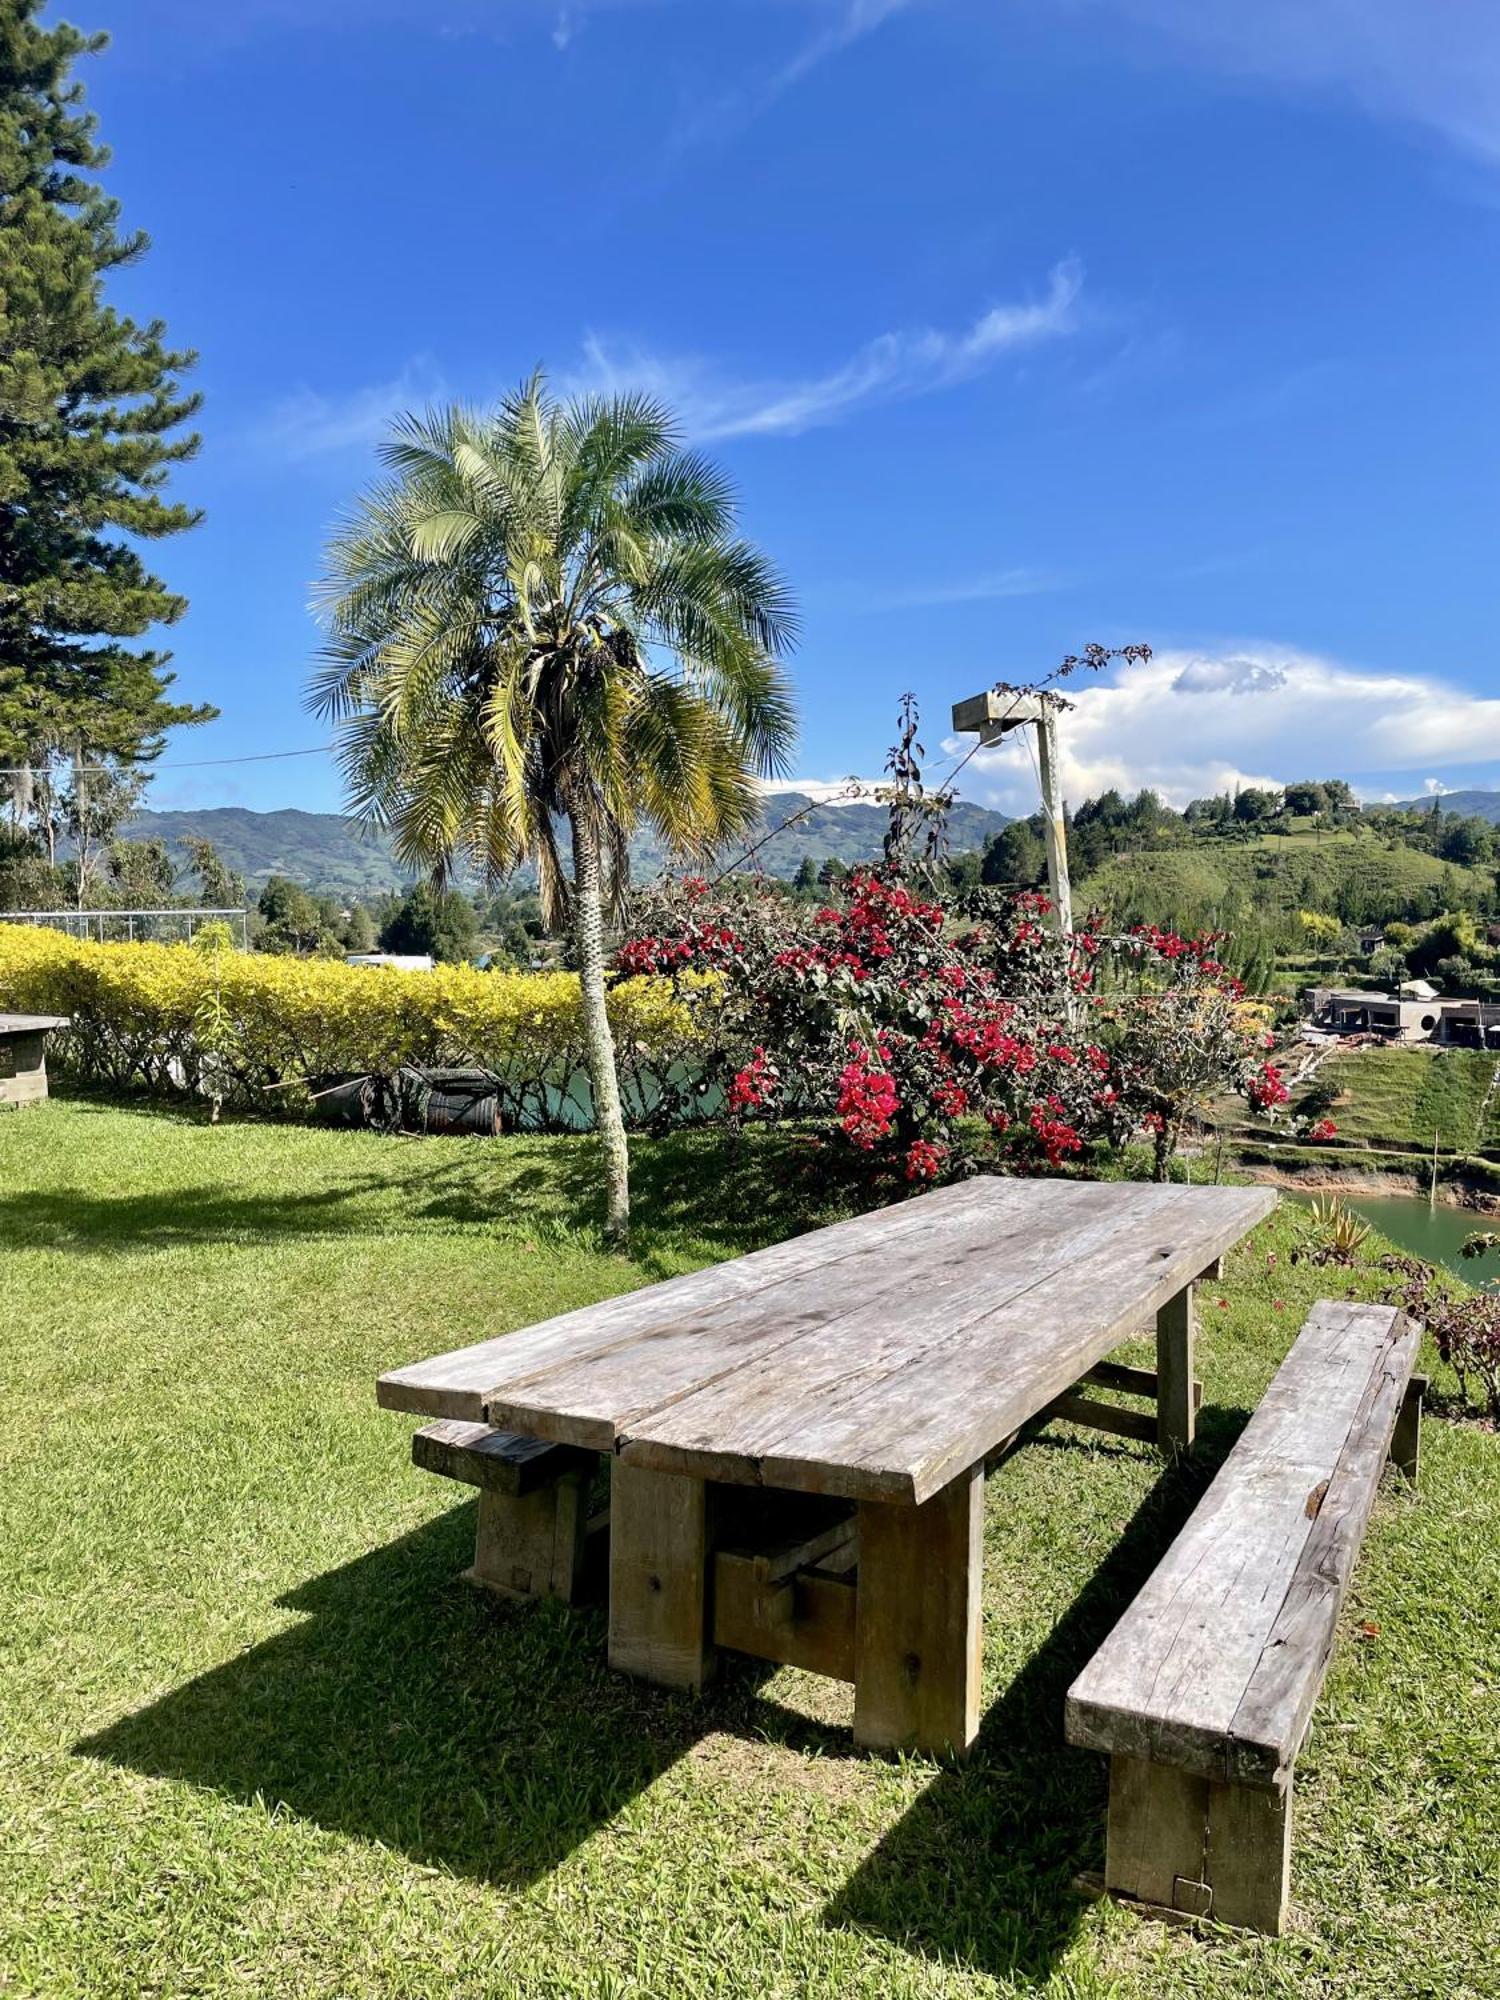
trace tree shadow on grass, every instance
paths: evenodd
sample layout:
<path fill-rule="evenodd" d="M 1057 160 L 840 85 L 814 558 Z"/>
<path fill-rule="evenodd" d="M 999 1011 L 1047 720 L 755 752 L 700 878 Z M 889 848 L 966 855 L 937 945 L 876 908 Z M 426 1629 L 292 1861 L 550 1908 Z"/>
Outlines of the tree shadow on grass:
<path fill-rule="evenodd" d="M 826 1923 L 890 1937 L 913 1954 L 958 1963 L 993 1976 L 1044 1982 L 1079 1929 L 1085 1904 L 1072 1885 L 1078 1872 L 1102 1868 L 1108 1767 L 1100 1756 L 1068 1746 L 1062 1734 L 1066 1691 L 1159 1561 L 1247 1421 L 1247 1412 L 1204 1409 L 1194 1459 L 1164 1470 L 1101 1566 L 984 1718 L 975 1749 L 963 1764 L 945 1768 L 824 1911 Z M 1069 1438 L 1042 1434 L 1027 1449 L 1078 1451 Z"/>
<path fill-rule="evenodd" d="M 508 1141 L 414 1140 L 405 1142 L 384 1168 L 366 1169 L 284 1192 L 237 1183 L 232 1176 L 143 1192 L 107 1192 L 75 1186 L 0 1193 L 0 1239 L 12 1245 L 111 1255 L 186 1243 L 263 1243 L 287 1239 L 502 1227 L 506 1235 L 589 1235 L 603 1226 L 603 1201 L 597 1151 L 590 1142 L 565 1137 L 522 1141 L 512 1154 Z M 780 1133 L 737 1147 L 715 1132 L 632 1142 L 634 1222 L 630 1263 L 649 1279 L 681 1268 L 683 1254 L 736 1254 L 851 1212 L 855 1197 L 827 1176 L 810 1178 L 804 1137 Z"/>
<path fill-rule="evenodd" d="M 301 1622 L 74 1745 L 73 1751 L 157 1778 L 182 1780 L 239 1801 L 283 1808 L 326 1829 L 391 1846 L 429 1865 L 515 1888 L 536 1881 L 648 1786 L 711 1729 L 750 1732 L 756 1689 L 770 1668 L 729 1660 L 706 1697 L 674 1696 L 609 1671 L 603 1617 L 554 1605 L 501 1604 L 455 1579 L 471 1557 L 475 1509 L 471 1503 L 389 1545 L 299 1586 L 278 1602 L 306 1615 Z"/>

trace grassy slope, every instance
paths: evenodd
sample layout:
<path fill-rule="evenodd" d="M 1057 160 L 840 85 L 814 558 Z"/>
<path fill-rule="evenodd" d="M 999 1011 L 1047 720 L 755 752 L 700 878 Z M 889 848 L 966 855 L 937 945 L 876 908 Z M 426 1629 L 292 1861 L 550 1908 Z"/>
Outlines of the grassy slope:
<path fill-rule="evenodd" d="M 1315 1084 L 1339 1090 L 1341 1099 L 1332 1112 L 1342 1138 L 1377 1145 L 1397 1141 L 1430 1148 L 1436 1129 L 1442 1152 L 1469 1152 L 1481 1144 L 1495 1144 L 1496 1119 L 1500 1112 L 1500 1092 L 1491 1100 L 1481 1133 L 1481 1115 L 1497 1058 L 1477 1051 L 1436 1051 L 1420 1048 L 1370 1047 L 1335 1054 L 1318 1072 Z"/>
<path fill-rule="evenodd" d="M 1077 899 L 1106 908 L 1117 921 L 1172 921 L 1189 928 L 1211 925 L 1251 908 L 1292 921 L 1301 908 L 1339 912 L 1352 922 L 1381 922 L 1420 909 L 1424 893 L 1435 892 L 1441 900 L 1450 886 L 1483 902 L 1494 888 L 1489 872 L 1455 868 L 1417 850 L 1391 846 L 1368 834 L 1340 833 L 1316 839 L 1309 835 L 1269 836 L 1244 844 L 1204 839 L 1178 848 L 1114 857 L 1077 886 Z"/>
<path fill-rule="evenodd" d="M 1059 1742 L 1062 1693 L 1182 1519 L 1270 1374 L 1306 1300 L 1343 1280 L 1289 1265 L 1290 1221 L 1268 1224 L 1204 1300 L 1204 1446 L 1192 1468 L 1167 1474 L 1148 1450 L 1056 1427 L 991 1482 L 987 1547 L 985 1729 L 962 1771 L 852 1756 L 847 1689 L 734 1664 L 702 1703 L 625 1683 L 606 1672 L 599 1615 L 494 1606 L 454 1583 L 472 1535 L 473 1506 L 405 1462 L 407 1421 L 374 1408 L 376 1370 L 739 1248 L 789 1216 L 761 1147 L 731 1173 L 716 1140 L 637 1146 L 641 1262 L 611 1261 L 573 1217 L 589 1204 L 590 1156 L 582 1141 L 412 1142 L 289 1128 L 199 1125 L 137 1111 L 57 1103 L 0 1123 L 5 1280 L 0 1441 L 0 1782 L 7 1847 L 0 1946 L 7 1995 L 554 1996 L 952 1996 L 1033 1990 L 1071 1996 L 1494 1993 L 1499 1839 L 1500 1442 L 1473 1429 L 1426 1426 L 1422 1496 L 1393 1491 L 1381 1503 L 1299 1780 L 1294 1934 L 1279 1942 L 1199 1938 L 1076 1901 L 1069 1878 L 1102 1858 L 1103 1769 Z"/>

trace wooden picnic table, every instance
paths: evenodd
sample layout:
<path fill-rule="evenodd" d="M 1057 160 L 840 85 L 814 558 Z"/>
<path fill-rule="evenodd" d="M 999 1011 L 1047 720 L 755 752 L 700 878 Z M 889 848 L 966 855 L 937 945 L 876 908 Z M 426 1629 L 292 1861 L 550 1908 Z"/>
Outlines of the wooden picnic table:
<path fill-rule="evenodd" d="M 721 1645 L 853 1680 L 856 1739 L 873 1746 L 966 1747 L 978 1731 L 982 1499 L 986 1463 L 1035 1420 L 1053 1415 L 1188 1450 L 1195 1424 L 1193 1283 L 1275 1206 L 1272 1190 L 978 1178 L 382 1376 L 377 1391 L 383 1406 L 494 1426 L 610 1455 L 609 1655 L 613 1666 L 672 1686 L 701 1687 Z M 1155 1318 L 1157 1369 L 1126 1368 L 1104 1357 Z M 1083 1383 L 1155 1398 L 1152 1415 L 1081 1395 Z"/>

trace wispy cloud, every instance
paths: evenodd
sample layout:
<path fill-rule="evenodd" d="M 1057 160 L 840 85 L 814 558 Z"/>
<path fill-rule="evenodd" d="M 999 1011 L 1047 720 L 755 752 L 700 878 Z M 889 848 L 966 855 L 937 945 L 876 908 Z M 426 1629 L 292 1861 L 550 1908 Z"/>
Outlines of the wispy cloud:
<path fill-rule="evenodd" d="M 1068 688 L 1074 706 L 1059 729 L 1065 793 L 1075 804 L 1112 786 L 1129 792 L 1149 785 L 1176 805 L 1244 783 L 1279 783 L 1307 775 L 1414 774 L 1404 796 L 1419 790 L 1417 772 L 1500 760 L 1500 698 L 1468 691 L 1425 672 L 1374 670 L 1291 649 L 1256 646 L 1197 653 L 1169 650 L 1115 673 L 1109 681 Z M 1035 778 L 1023 743 L 977 753 L 965 773 L 965 794 L 1014 812 L 1035 809 Z M 967 749 L 969 742 L 950 741 L 946 749 Z"/>
<path fill-rule="evenodd" d="M 1075 9 L 1106 10 L 1170 42 L 1176 50 L 1232 74 L 1282 86 L 1331 92 L 1373 114 L 1425 127 L 1456 148 L 1491 162 L 1500 162 L 1500 9 L 1493 0 L 1254 0 L 1071 0 Z"/>
<path fill-rule="evenodd" d="M 330 394 L 302 385 L 277 401 L 252 431 L 254 443 L 261 452 L 281 460 L 296 462 L 369 448 L 386 434 L 393 416 L 443 400 L 448 392 L 441 370 L 430 356 L 414 356 L 395 377 Z"/>
<path fill-rule="evenodd" d="M 992 307 L 966 328 L 954 332 L 931 329 L 883 333 L 830 370 L 799 379 L 730 379 L 701 357 L 657 355 L 638 347 L 620 347 L 592 334 L 585 343 L 581 365 L 558 381 L 566 392 L 612 393 L 629 387 L 657 393 L 675 409 L 688 432 L 701 441 L 747 436 L 792 435 L 838 422 L 863 405 L 934 393 L 981 374 L 1007 354 L 1075 331 L 1082 270 L 1071 258 L 1054 267 L 1041 299 Z"/>
<path fill-rule="evenodd" d="M 911 5 L 913 0 L 818 0 L 818 12 L 827 18 L 785 61 L 758 75 L 752 76 L 729 90 L 707 97 L 683 120 L 672 136 L 672 150 L 682 150 L 711 137 L 721 138 L 740 132 L 833 57 L 842 53 Z"/>
<path fill-rule="evenodd" d="M 878 611 L 956 606 L 1041 595 L 1070 588 L 1069 579 L 1056 574 L 1020 567 L 982 572 L 966 578 L 934 579 L 890 590 L 864 593 L 862 602 L 867 609 Z"/>

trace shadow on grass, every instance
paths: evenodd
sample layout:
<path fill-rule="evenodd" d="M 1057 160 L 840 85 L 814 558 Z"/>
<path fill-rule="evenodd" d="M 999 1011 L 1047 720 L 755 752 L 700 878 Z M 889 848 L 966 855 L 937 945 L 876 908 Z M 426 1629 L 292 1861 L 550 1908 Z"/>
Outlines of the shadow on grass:
<path fill-rule="evenodd" d="M 1062 1735 L 1067 1690 L 1159 1561 L 1247 1421 L 1247 1412 L 1205 1409 L 1193 1460 L 1164 1470 L 1099 1569 L 984 1717 L 978 1741 L 966 1762 L 943 1770 L 824 1911 L 827 1924 L 881 1934 L 918 1956 L 938 1958 L 1001 1978 L 1044 1981 L 1072 1941 L 1086 1907 L 1072 1881 L 1084 1869 L 1102 1869 L 1107 1777 L 1105 1760 L 1067 1745 Z M 1041 1434 L 1025 1449 L 1076 1452 L 1081 1448 L 1067 1438 Z"/>
<path fill-rule="evenodd" d="M 504 1887 L 524 1887 L 545 1875 L 712 1731 L 820 1757 L 859 1757 L 847 1730 L 815 1722 L 763 1694 L 770 1666 L 728 1655 L 706 1697 L 673 1696 L 610 1672 L 601 1613 L 495 1603 L 454 1580 L 471 1555 L 474 1509 L 465 1505 L 397 1542 L 305 1583 L 279 1601 L 303 1621 L 74 1746 L 74 1752 L 254 1805 L 280 1807 L 331 1831 L 391 1846 L 425 1863 Z M 880 1933 L 912 1952 L 998 1975 L 1042 1981 L 1070 1945 L 1083 1912 L 1071 1878 L 1101 1860 L 1105 1789 L 1103 1762 L 1061 1741 L 1065 1691 L 1175 1534 L 1245 1421 L 1243 1412 L 1204 1411 L 1203 1447 L 1192 1464 L 1164 1472 L 1097 1573 L 987 1714 L 975 1752 L 963 1766 L 944 1768 L 824 1912 L 828 1925 Z M 1042 1436 L 1027 1449 L 1078 1451 L 1070 1439 Z"/>
<path fill-rule="evenodd" d="M 246 1242 L 419 1231 L 425 1226 L 502 1230 L 508 1235 L 597 1232 L 603 1224 L 603 1202 L 597 1150 L 589 1139 L 555 1138 L 487 1141 L 431 1139 L 396 1142 L 382 1169 L 351 1172 L 296 1193 L 244 1187 L 230 1177 L 143 1192 L 107 1193 L 76 1186 L 0 1193 L 0 1238 L 11 1244 L 109 1255 L 185 1243 Z M 684 1246 L 729 1256 L 834 1219 L 856 1206 L 855 1194 L 820 1167 L 804 1135 L 785 1131 L 736 1144 L 718 1133 L 632 1140 L 633 1237 L 630 1261 L 648 1278 L 676 1268 Z"/>
<path fill-rule="evenodd" d="M 675 1697 L 608 1671 L 603 1616 L 551 1605 L 501 1605 L 455 1580 L 471 1557 L 475 1507 L 468 1504 L 390 1545 L 299 1586 L 280 1602 L 305 1620 L 73 1746 L 73 1751 L 157 1778 L 181 1780 L 242 1802 L 283 1808 L 324 1828 L 399 1849 L 424 1863 L 501 1885 L 524 1886 L 544 1875 L 713 1729 L 749 1733 L 757 1686 L 771 1669 L 730 1660 L 707 1698 Z"/>

